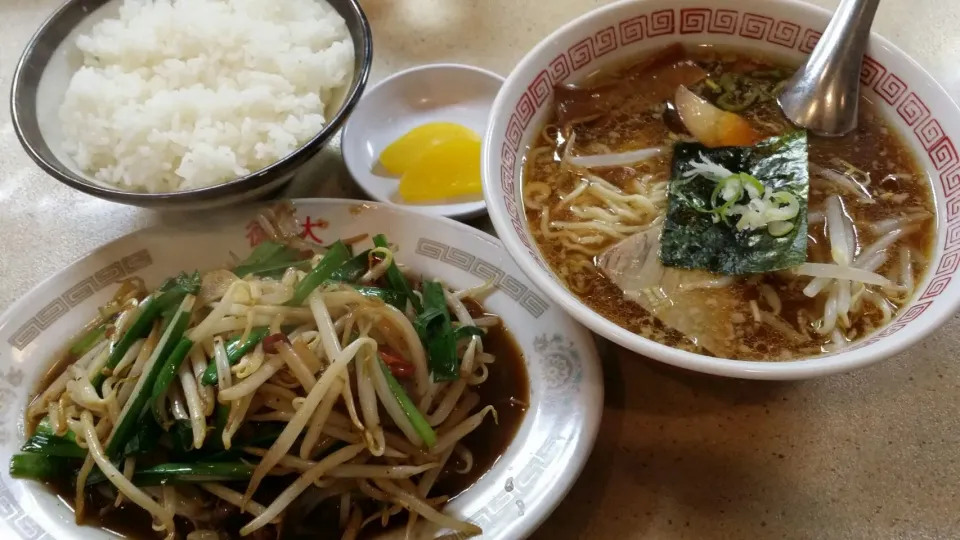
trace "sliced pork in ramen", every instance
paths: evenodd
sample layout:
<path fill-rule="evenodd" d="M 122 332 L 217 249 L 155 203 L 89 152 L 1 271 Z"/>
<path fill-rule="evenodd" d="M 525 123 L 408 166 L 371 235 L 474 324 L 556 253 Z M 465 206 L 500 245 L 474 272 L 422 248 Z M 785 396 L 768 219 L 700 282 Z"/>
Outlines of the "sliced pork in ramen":
<path fill-rule="evenodd" d="M 698 345 L 719 356 L 730 357 L 736 354 L 737 346 L 735 329 L 730 316 L 742 306 L 739 296 L 729 287 L 734 283 L 732 278 L 701 271 L 665 267 L 660 263 L 659 255 L 661 227 L 655 227 L 644 232 L 636 234 L 614 245 L 597 258 L 597 267 L 623 291 L 624 297 L 641 305 L 667 326 L 683 334 Z M 718 316 L 719 312 L 728 316 Z"/>

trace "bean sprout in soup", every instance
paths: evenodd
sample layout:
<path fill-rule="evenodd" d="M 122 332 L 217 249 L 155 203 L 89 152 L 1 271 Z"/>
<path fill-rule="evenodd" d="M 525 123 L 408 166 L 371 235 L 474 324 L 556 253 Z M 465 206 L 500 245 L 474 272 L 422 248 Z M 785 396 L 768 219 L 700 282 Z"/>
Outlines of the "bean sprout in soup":
<path fill-rule="evenodd" d="M 913 155 L 868 96 L 861 97 L 857 130 L 841 138 L 823 138 L 796 129 L 781 113 L 775 99 L 795 68 L 751 52 L 709 47 L 685 48 L 676 44 L 620 68 L 599 72 L 577 84 L 556 87 L 553 111 L 526 155 L 522 194 L 529 226 L 544 257 L 563 284 L 590 308 L 624 328 L 668 346 L 712 356 L 763 361 L 785 360 L 839 351 L 888 324 L 909 301 L 925 273 L 936 232 L 935 209 L 930 181 Z"/>

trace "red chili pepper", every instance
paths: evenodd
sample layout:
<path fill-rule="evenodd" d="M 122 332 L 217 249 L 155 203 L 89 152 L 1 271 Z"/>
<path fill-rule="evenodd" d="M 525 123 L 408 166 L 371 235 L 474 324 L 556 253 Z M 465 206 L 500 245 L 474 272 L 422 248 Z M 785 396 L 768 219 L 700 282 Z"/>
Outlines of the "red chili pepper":
<path fill-rule="evenodd" d="M 380 357 L 390 370 L 393 375 L 398 378 L 407 378 L 413 375 L 416 367 L 410 362 L 404 359 L 397 353 L 386 347 L 381 347 L 379 350 Z"/>
<path fill-rule="evenodd" d="M 276 344 L 279 342 L 283 342 L 290 344 L 288 337 L 282 333 L 278 333 L 267 336 L 263 340 L 263 349 L 265 353 L 273 354 L 277 354 Z"/>

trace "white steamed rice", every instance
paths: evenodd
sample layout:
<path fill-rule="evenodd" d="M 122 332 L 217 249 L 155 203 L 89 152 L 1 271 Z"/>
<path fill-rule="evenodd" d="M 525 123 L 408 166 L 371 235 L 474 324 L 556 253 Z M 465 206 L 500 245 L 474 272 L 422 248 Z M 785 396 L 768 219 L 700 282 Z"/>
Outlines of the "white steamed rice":
<path fill-rule="evenodd" d="M 347 85 L 352 78 L 353 46 L 343 19 L 322 0 L 124 0 L 119 18 L 104 20 L 76 42 L 84 57 L 84 66 L 73 75 L 60 111 L 66 151 L 80 167 L 99 180 L 126 190 L 155 193 L 193 189 L 223 183 L 276 162 L 316 135 L 327 122 L 324 114 L 335 90 Z"/>

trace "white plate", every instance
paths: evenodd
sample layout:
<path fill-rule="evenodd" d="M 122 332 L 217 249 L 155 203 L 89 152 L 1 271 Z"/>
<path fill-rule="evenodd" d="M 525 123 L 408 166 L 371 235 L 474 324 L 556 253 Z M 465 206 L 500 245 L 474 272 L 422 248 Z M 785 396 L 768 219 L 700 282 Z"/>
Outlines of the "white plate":
<path fill-rule="evenodd" d="M 379 156 L 387 146 L 414 128 L 427 123 L 440 121 L 457 123 L 469 128 L 482 137 L 493 101 L 503 81 L 499 75 L 476 67 L 458 64 L 433 64 L 416 67 L 396 74 L 380 82 L 365 94 L 350 116 L 342 136 L 342 150 L 345 163 L 352 176 L 366 193 L 375 200 L 406 207 L 424 214 L 464 219 L 483 214 L 486 206 L 482 195 L 465 199 L 450 200 L 427 204 L 416 204 L 403 201 L 398 192 L 399 178 L 390 175 L 378 165 Z"/>
<path fill-rule="evenodd" d="M 484 304 L 502 317 L 523 350 L 530 378 L 531 406 L 512 444 L 498 462 L 474 486 L 449 505 L 447 511 L 482 526 L 485 538 L 516 539 L 529 535 L 551 512 L 574 482 L 589 454 L 599 426 L 603 395 L 601 372 L 592 336 L 537 290 L 510 258 L 498 240 L 468 226 L 383 205 L 339 200 L 300 200 L 296 204 L 301 221 L 323 219 L 330 226 L 309 231 L 325 242 L 362 233 L 384 233 L 400 247 L 398 259 L 418 272 L 441 279 L 456 287 L 470 287 L 494 278 L 498 288 Z M 22 417 L 31 392 L 49 365 L 52 355 L 91 318 L 97 307 L 111 298 L 116 280 L 137 274 L 151 287 L 179 271 L 217 267 L 228 261 L 229 253 L 247 254 L 255 208 L 203 220 L 139 231 L 100 248 L 43 282 L 0 317 L 0 493 L 0 539 L 90 540 L 114 538 L 100 529 L 76 527 L 71 510 L 40 484 L 10 479 L 6 465 L 24 440 Z"/>

